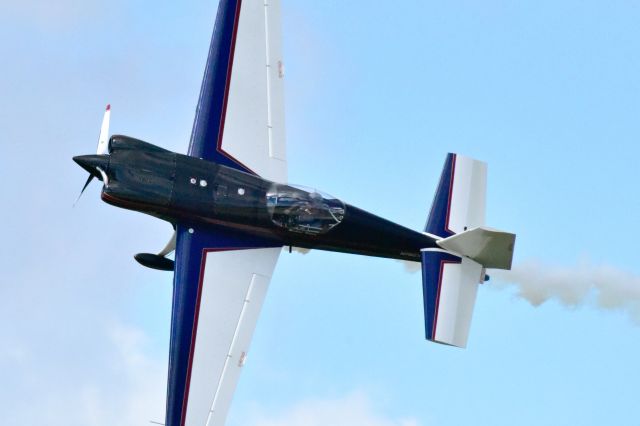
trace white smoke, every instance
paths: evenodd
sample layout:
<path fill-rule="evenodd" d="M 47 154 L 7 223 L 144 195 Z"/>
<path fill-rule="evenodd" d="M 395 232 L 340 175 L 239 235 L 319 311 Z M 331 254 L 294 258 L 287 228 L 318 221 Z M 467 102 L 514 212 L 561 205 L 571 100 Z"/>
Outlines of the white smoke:
<path fill-rule="evenodd" d="M 402 260 L 397 261 L 402 264 L 402 265 L 405 271 L 405 272 L 413 274 L 414 273 L 420 272 L 422 268 L 421 263 L 421 262 L 408 261 Z"/>
<path fill-rule="evenodd" d="M 292 246 L 293 247 L 287 246 L 286 246 L 282 249 L 288 252 L 295 252 L 304 255 L 308 254 L 311 250 L 311 249 L 304 248 Z"/>
<path fill-rule="evenodd" d="M 517 290 L 517 295 L 525 299 L 534 306 L 538 306 L 550 300 L 556 300 L 568 307 L 576 307 L 586 305 L 592 305 L 602 309 L 626 311 L 632 319 L 640 324 L 640 276 L 606 265 L 593 264 L 585 261 L 581 262 L 574 266 L 551 266 L 538 261 L 531 260 L 515 266 L 511 271 L 492 271 L 491 275 L 499 287 L 515 286 Z"/>

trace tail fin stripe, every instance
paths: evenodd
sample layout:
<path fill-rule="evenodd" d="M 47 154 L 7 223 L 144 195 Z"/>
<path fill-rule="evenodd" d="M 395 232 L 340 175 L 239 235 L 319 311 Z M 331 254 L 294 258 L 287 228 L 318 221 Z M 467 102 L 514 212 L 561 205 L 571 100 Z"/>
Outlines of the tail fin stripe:
<path fill-rule="evenodd" d="M 426 226 L 425 231 L 431 234 L 445 238 L 453 235 L 456 233 L 449 229 L 449 225 L 456 167 L 456 161 L 457 155 L 450 153 L 446 159 L 438 186 Z"/>
<path fill-rule="evenodd" d="M 447 204 L 447 208 L 446 221 L 444 227 L 444 231 L 452 234 L 456 233 L 449 229 L 449 224 L 453 194 L 453 190 L 455 181 L 455 176 L 457 155 L 453 153 L 452 157 L 451 174 L 450 180 L 448 197 Z"/>
<path fill-rule="evenodd" d="M 444 275 L 444 267 L 448 264 L 461 264 L 461 258 L 437 249 L 423 252 L 423 266 L 422 270 L 423 274 L 423 290 L 424 302 L 426 339 L 435 341 L 438 315 L 440 307 L 440 298 L 442 286 L 442 279 Z"/>
<path fill-rule="evenodd" d="M 432 340 L 436 338 L 436 334 L 437 326 L 440 304 L 440 298 L 442 286 L 442 280 L 444 272 L 444 268 L 446 264 L 458 264 L 461 262 L 458 260 L 441 260 L 440 263 L 437 291 L 437 295 L 435 307 L 435 314 L 433 317 L 433 323 L 431 336 Z"/>

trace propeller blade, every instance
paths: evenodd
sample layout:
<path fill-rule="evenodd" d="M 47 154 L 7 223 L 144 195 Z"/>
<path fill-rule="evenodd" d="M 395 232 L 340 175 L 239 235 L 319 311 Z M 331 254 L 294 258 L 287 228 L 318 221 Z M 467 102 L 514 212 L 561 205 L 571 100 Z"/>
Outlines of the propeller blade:
<path fill-rule="evenodd" d="M 91 174 L 90 174 L 81 191 L 78 197 L 74 203 L 73 205 L 75 208 L 75 206 L 80 199 L 85 190 L 88 186 L 95 176 Z"/>
<path fill-rule="evenodd" d="M 100 132 L 97 149 L 97 154 L 100 155 L 104 154 L 108 154 L 109 130 L 111 107 L 109 103 L 106 107 Z"/>

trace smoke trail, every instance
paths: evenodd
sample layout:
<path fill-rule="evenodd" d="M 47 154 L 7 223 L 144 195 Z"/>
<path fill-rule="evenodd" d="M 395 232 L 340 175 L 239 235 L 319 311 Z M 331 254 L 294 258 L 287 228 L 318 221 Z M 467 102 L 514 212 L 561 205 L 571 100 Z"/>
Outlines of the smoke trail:
<path fill-rule="evenodd" d="M 285 251 L 289 252 L 289 251 L 298 253 L 304 255 L 308 254 L 311 250 L 312 249 L 308 249 L 294 246 L 285 246 L 283 247 L 283 251 Z"/>
<path fill-rule="evenodd" d="M 592 304 L 602 309 L 626 311 L 632 319 L 640 324 L 640 276 L 605 265 L 596 265 L 586 262 L 582 262 L 575 266 L 550 266 L 538 261 L 528 261 L 514 267 L 511 271 L 492 271 L 491 275 L 498 287 L 516 286 L 519 296 L 530 302 L 533 306 L 538 306 L 549 300 L 557 300 L 566 306 L 574 307 Z"/>
<path fill-rule="evenodd" d="M 405 271 L 405 272 L 413 274 L 414 273 L 420 272 L 422 268 L 421 263 L 422 262 L 415 262 L 411 261 L 399 260 L 399 261 L 402 265 Z"/>

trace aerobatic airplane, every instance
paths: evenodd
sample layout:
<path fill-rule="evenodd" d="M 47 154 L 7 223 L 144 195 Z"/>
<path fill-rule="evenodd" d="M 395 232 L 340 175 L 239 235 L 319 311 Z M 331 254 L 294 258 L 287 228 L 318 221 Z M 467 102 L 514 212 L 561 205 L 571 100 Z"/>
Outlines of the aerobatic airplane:
<path fill-rule="evenodd" d="M 427 340 L 460 347 L 465 347 L 478 285 L 486 279 L 486 268 L 510 269 L 516 235 L 484 227 L 486 171 L 484 163 L 456 154 L 448 154 L 424 232 L 416 232 L 315 190 L 287 184 L 283 93 L 280 0 L 220 0 L 187 156 L 126 136 L 108 136 L 110 107 L 105 112 L 96 154 L 73 157 L 90 175 L 82 192 L 94 177 L 104 182 L 100 198 L 115 206 L 145 213 L 172 223 L 175 231 L 166 248 L 156 254 L 139 254 L 134 257 L 144 266 L 174 272 L 174 280 L 166 411 L 166 426 L 223 425 L 274 268 L 283 247 L 301 247 L 421 262 Z M 166 257 L 175 250 L 175 261 Z"/>

